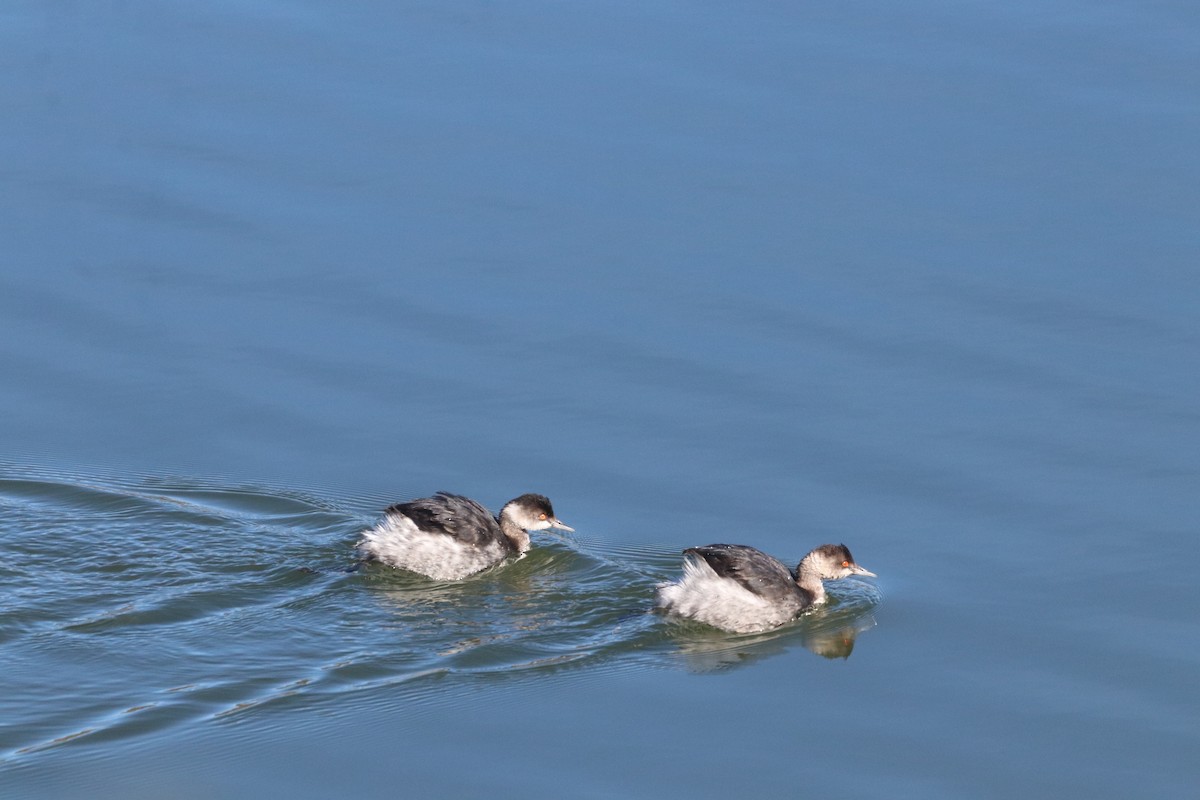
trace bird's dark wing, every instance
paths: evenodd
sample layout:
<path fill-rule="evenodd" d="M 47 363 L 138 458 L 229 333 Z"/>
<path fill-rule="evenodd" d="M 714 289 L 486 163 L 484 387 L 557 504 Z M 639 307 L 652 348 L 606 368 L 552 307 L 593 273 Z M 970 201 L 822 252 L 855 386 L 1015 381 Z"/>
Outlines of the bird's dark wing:
<path fill-rule="evenodd" d="M 742 545 L 715 544 L 706 546 L 690 548 L 683 552 L 701 558 L 720 576 L 734 580 L 753 593 L 774 600 L 794 594 L 798 591 L 794 576 L 782 562 L 752 547 Z"/>
<path fill-rule="evenodd" d="M 386 509 L 385 513 L 399 513 L 411 519 L 421 530 L 448 535 L 466 544 L 479 545 L 498 539 L 501 535 L 498 523 L 486 509 L 470 498 L 438 491 L 434 496 L 397 504 Z"/>

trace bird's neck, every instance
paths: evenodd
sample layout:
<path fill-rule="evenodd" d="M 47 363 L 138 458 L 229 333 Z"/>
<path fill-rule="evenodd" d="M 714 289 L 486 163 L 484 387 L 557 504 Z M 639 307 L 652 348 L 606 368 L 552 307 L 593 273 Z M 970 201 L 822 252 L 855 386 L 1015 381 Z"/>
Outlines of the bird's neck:
<path fill-rule="evenodd" d="M 531 543 L 529 534 L 519 525 L 511 519 L 506 510 L 502 510 L 498 520 L 501 532 L 518 553 L 525 553 L 530 549 Z"/>
<path fill-rule="evenodd" d="M 824 603 L 827 598 L 823 583 L 817 569 L 809 561 L 805 560 L 798 566 L 797 585 L 809 595 L 809 605 L 816 605 Z"/>

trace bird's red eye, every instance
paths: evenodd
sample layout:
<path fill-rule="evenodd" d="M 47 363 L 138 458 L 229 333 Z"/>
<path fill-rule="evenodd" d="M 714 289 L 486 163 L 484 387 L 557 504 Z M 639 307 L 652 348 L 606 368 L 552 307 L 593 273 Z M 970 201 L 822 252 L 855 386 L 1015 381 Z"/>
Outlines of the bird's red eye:
<path fill-rule="evenodd" d="M 841 566 L 844 567 L 849 567 L 851 563 L 847 560 L 848 561 L 843 561 Z"/>
<path fill-rule="evenodd" d="M 543 521 L 547 519 L 547 515 L 545 513 L 541 513 L 538 518 Z"/>

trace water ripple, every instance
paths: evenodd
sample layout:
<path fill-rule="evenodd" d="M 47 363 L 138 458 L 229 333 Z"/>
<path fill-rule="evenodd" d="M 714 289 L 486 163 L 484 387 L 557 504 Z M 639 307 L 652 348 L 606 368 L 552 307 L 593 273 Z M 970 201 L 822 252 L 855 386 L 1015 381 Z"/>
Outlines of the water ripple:
<path fill-rule="evenodd" d="M 831 606 L 779 631 L 751 636 L 732 636 L 690 623 L 664 620 L 651 609 L 655 585 L 678 572 L 679 547 L 635 546 L 598 537 L 545 538 L 523 559 L 457 583 L 436 583 L 376 564 L 352 571 L 354 540 L 371 519 L 316 496 L 268 488 L 157 480 L 136 483 L 21 474 L 0 476 L 4 580 L 8 595 L 0 615 L 0 709 L 9 725 L 0 732 L 0 763 L 52 748 L 132 739 L 179 725 L 223 722 L 301 705 L 326 714 L 363 702 L 404 705 L 407 709 L 465 702 L 473 686 L 565 673 L 575 680 L 600 671 L 648 669 L 720 670 L 803 648 L 827 657 L 849 657 L 857 634 L 875 624 L 870 614 L 880 598 L 872 585 L 843 581 Z"/>

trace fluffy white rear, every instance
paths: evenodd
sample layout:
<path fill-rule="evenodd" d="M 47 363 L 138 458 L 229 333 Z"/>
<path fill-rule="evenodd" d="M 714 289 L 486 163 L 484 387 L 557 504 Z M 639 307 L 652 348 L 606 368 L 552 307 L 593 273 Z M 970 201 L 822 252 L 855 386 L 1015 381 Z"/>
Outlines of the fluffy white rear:
<path fill-rule="evenodd" d="M 658 595 L 658 605 L 669 612 L 732 632 L 755 632 L 779 626 L 792 619 L 795 614 L 796 608 L 781 607 L 750 591 L 735 580 L 719 576 L 703 559 L 690 556 L 683 562 L 683 574 L 679 582 L 660 585 Z"/>
<path fill-rule="evenodd" d="M 457 580 L 485 569 L 503 560 L 507 554 L 501 545 L 491 542 L 481 547 L 467 545 L 448 535 L 421 531 L 408 517 L 393 513 L 387 515 L 370 530 L 365 531 L 357 547 L 361 557 L 376 559 L 388 565 L 418 573 L 437 580 Z"/>

